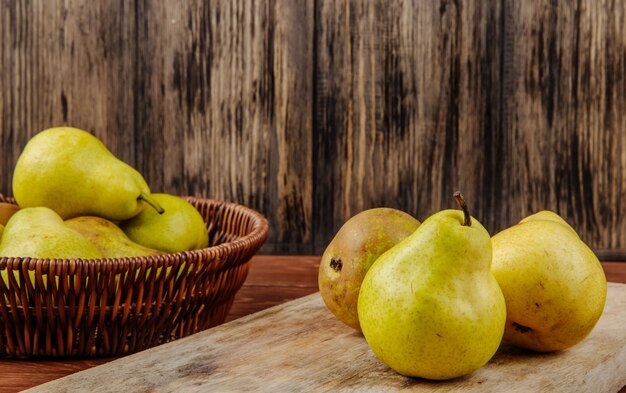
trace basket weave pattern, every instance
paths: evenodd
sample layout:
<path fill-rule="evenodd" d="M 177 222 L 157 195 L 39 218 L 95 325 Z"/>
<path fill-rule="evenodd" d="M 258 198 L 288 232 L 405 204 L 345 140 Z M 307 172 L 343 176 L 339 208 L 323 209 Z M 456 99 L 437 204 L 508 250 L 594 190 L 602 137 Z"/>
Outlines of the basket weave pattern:
<path fill-rule="evenodd" d="M 236 293 L 247 277 L 250 259 L 259 249 L 268 236 L 268 222 L 262 215 L 246 207 L 228 202 L 192 197 L 185 197 L 202 215 L 209 231 L 210 245 L 205 249 L 146 257 L 92 260 L 70 259 L 0 258 L 0 345 L 0 356 L 30 357 L 35 356 L 65 357 L 72 356 L 108 356 L 132 353 L 179 338 L 222 323 L 230 310 Z M 0 194 L 0 201 L 14 201 Z"/>

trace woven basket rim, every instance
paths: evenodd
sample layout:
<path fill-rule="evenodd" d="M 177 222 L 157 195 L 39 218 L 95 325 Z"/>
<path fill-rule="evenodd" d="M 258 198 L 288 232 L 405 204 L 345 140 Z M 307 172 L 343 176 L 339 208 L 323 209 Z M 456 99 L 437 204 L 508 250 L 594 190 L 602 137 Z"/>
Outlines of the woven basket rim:
<path fill-rule="evenodd" d="M 252 220 L 252 230 L 247 234 L 235 240 L 200 249 L 149 256 L 93 259 L 73 258 L 67 259 L 20 257 L 0 257 L 0 270 L 5 266 L 9 270 L 28 269 L 26 270 L 46 269 L 52 265 L 60 269 L 73 268 L 77 269 L 91 267 L 97 267 L 99 271 L 107 270 L 118 273 L 139 267 L 145 268 L 160 267 L 171 265 L 170 261 L 180 262 L 194 259 L 199 260 L 202 255 L 209 259 L 246 250 L 251 247 L 258 248 L 264 243 L 268 236 L 269 230 L 268 220 L 259 212 L 244 205 L 231 201 L 187 195 L 181 197 L 190 202 L 205 202 L 217 204 L 229 209 L 239 210 Z M 13 198 L 0 193 L 0 201 L 15 203 Z"/>
<path fill-rule="evenodd" d="M 224 321 L 233 303 L 235 295 L 246 279 L 252 257 L 260 248 L 268 236 L 269 226 L 267 219 L 260 213 L 246 206 L 233 202 L 196 196 L 181 196 L 199 211 L 210 234 L 210 246 L 200 249 L 152 256 L 91 259 L 41 259 L 29 257 L 0 257 L 0 296 L 4 296 L 4 302 L 0 301 L 2 332 L 0 336 L 0 356 L 39 357 L 63 358 L 77 356 L 89 358 L 133 353 L 216 326 Z M 14 199 L 0 194 L 0 201 L 16 203 Z"/>

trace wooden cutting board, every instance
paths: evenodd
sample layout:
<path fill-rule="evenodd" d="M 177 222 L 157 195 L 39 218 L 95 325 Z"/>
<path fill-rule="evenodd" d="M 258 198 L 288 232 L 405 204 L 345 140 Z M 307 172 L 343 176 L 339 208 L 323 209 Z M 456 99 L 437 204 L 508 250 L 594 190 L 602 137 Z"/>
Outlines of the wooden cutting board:
<path fill-rule="evenodd" d="M 427 392 L 618 392 L 626 383 L 626 284 L 610 283 L 605 311 L 594 331 L 583 342 L 568 350 L 552 354 L 535 354 L 503 346 L 488 364 L 471 375 L 451 381 L 438 382 L 402 377 L 381 363 L 369 349 L 363 337 L 337 321 L 325 307 L 318 293 L 245 317 L 203 332 L 38 386 L 29 392 L 54 392 L 83 391 L 92 393 L 108 391 L 125 392 L 299 392 L 303 391 L 362 392 L 404 391 Z"/>

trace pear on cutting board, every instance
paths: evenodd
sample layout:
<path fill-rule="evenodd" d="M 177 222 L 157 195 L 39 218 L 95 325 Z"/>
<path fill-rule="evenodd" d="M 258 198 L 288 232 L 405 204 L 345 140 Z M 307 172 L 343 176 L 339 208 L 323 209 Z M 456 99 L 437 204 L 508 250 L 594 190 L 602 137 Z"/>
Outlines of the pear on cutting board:
<path fill-rule="evenodd" d="M 415 231 L 420 225 L 419 221 L 408 214 L 399 210 L 391 208 L 373 208 L 358 213 L 345 222 L 328 245 L 324 252 L 320 263 L 318 275 L 318 286 L 322 297 L 327 307 L 340 321 L 353 328 L 360 331 L 357 309 L 358 296 L 362 281 L 370 267 L 380 255 Z"/>
<path fill-rule="evenodd" d="M 64 219 L 78 216 L 95 215 L 114 221 L 124 220 L 136 216 L 143 208 L 142 200 L 147 201 L 158 210 L 163 211 L 150 197 L 150 190 L 142 175 L 133 168 L 115 157 L 98 138 L 85 131 L 70 127 L 58 127 L 45 130 L 31 138 L 18 158 L 13 176 L 13 191 L 15 200 L 21 208 L 42 206 L 52 209 Z"/>
<path fill-rule="evenodd" d="M 504 294 L 507 305 L 507 320 L 504 339 L 517 346 L 541 352 L 546 352 L 565 349 L 578 343 L 590 333 L 602 314 L 606 300 L 607 290 L 606 277 L 597 257 L 593 252 L 580 238 L 572 227 L 555 212 L 542 211 L 524 219 L 518 224 L 504 230 L 493 236 L 493 258 L 492 270 Z"/>
<path fill-rule="evenodd" d="M 100 217 L 94 216 L 80 216 L 65 221 L 65 225 L 79 233 L 91 241 L 99 250 L 104 258 L 118 258 L 129 257 L 152 256 L 162 254 L 160 251 L 143 246 L 132 241 L 126 235 L 115 223 Z"/>
<path fill-rule="evenodd" d="M 367 273 L 361 287 L 358 303 L 358 312 L 362 330 L 368 344 L 376 356 L 401 375 L 438 380 L 445 380 L 469 374 L 486 364 L 497 351 L 503 335 L 506 313 L 504 297 L 490 269 L 492 255 L 490 235 L 479 222 L 471 217 L 460 193 L 455 193 L 455 198 L 464 210 L 443 210 L 427 218 L 415 232 L 380 256 Z"/>
<path fill-rule="evenodd" d="M 132 219 L 121 222 L 120 227 L 130 239 L 137 243 L 147 247 L 170 253 L 204 248 L 208 246 L 208 232 L 202 217 L 195 207 L 180 197 L 163 193 L 152 194 L 153 199 L 166 211 L 160 215 L 153 209 L 143 209 L 141 213 Z"/>

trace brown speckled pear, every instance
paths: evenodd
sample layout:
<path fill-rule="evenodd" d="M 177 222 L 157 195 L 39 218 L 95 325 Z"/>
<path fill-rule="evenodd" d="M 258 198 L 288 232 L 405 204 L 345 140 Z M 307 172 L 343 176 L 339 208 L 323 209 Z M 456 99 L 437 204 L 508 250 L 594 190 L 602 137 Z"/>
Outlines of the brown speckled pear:
<path fill-rule="evenodd" d="M 338 319 L 354 329 L 360 331 L 360 327 L 357 312 L 357 300 L 362 281 L 371 266 L 380 255 L 415 231 L 420 226 L 420 222 L 407 213 L 391 208 L 373 208 L 362 212 L 347 220 L 326 248 L 319 267 L 318 282 L 320 293 L 327 307 Z"/>

